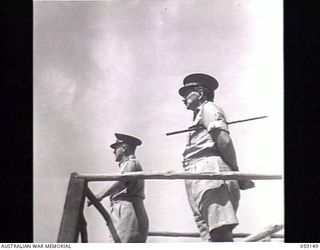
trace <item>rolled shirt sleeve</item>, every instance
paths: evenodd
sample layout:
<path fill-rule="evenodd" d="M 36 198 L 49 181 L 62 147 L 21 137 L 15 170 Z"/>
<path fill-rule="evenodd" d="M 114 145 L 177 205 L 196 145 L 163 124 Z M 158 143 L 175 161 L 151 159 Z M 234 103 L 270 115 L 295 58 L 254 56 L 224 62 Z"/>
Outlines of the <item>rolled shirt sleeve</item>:
<path fill-rule="evenodd" d="M 129 161 L 131 160 L 125 162 L 123 167 L 121 171 L 121 174 L 128 172 L 133 172 L 140 171 L 137 169 L 136 162 L 134 161 Z"/>
<path fill-rule="evenodd" d="M 130 180 L 124 181 L 126 188 L 120 192 L 114 195 L 113 198 L 117 197 L 118 198 L 120 197 L 137 196 L 141 197 L 143 199 L 145 198 L 144 189 L 144 180 L 138 180 L 140 179 L 136 180 Z M 142 167 L 139 162 L 134 156 L 130 156 L 128 160 L 122 164 L 120 173 L 123 174 L 131 172 L 143 171 Z"/>
<path fill-rule="evenodd" d="M 217 148 L 216 143 L 213 139 L 209 132 L 219 129 L 225 131 L 229 133 L 228 125 L 227 125 L 224 112 L 221 108 L 212 102 L 206 102 L 200 107 L 197 115 L 194 120 L 192 125 L 201 125 L 200 128 L 195 131 L 191 131 L 188 135 L 188 140 L 183 155 L 184 160 L 188 159 L 195 158 L 212 155 L 212 154 Z"/>
<path fill-rule="evenodd" d="M 229 133 L 228 125 L 227 124 L 223 110 L 218 106 L 211 102 L 208 102 L 203 108 L 201 123 L 207 130 L 209 132 L 213 131 L 214 129 L 218 129 L 223 130 Z"/>

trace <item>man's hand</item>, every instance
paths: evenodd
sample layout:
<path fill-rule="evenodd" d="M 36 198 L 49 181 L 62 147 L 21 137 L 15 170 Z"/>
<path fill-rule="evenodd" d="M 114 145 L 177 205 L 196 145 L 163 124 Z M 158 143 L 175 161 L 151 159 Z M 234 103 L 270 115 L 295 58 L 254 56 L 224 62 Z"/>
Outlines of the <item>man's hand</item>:
<path fill-rule="evenodd" d="M 252 188 L 256 187 L 255 186 L 255 184 L 252 180 L 248 179 L 249 180 L 238 180 L 239 186 L 240 189 L 242 190 L 246 190 Z"/>
<path fill-rule="evenodd" d="M 222 158 L 227 164 L 231 169 L 233 171 L 239 171 L 239 169 L 237 163 L 235 151 L 232 141 L 229 134 L 225 131 L 217 129 L 218 130 L 213 130 L 210 134 L 215 142 L 216 142 Z M 240 180 L 238 181 L 239 185 L 239 189 L 244 190 L 249 189 L 255 187 L 255 183 L 251 180 Z"/>

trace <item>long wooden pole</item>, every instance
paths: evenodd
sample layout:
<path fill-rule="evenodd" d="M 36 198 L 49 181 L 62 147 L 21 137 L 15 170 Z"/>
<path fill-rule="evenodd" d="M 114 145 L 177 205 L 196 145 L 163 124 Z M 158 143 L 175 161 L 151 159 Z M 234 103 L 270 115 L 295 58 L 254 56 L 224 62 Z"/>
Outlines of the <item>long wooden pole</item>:
<path fill-rule="evenodd" d="M 233 171 L 223 172 L 204 172 L 170 171 L 154 171 L 150 172 L 134 172 L 122 174 L 79 174 L 77 178 L 83 178 L 89 181 L 120 181 L 142 179 L 208 179 L 231 180 L 244 180 L 248 179 L 255 180 L 273 180 L 282 179 L 282 175 L 269 174 L 265 174 L 245 173 Z"/>
<path fill-rule="evenodd" d="M 275 233 L 283 229 L 283 225 L 270 225 L 268 226 L 259 232 L 251 235 L 244 239 L 245 242 L 253 242 L 261 240 L 266 237 L 270 236 Z"/>
<path fill-rule="evenodd" d="M 150 231 L 148 234 L 148 236 L 152 236 L 169 237 L 190 237 L 199 238 L 200 236 L 200 234 L 199 233 L 183 232 L 179 232 L 161 231 Z M 246 233 L 234 233 L 233 236 L 233 238 L 242 238 L 250 236 L 252 234 Z M 284 235 L 282 234 L 275 234 L 271 235 L 271 238 L 284 238 Z"/>

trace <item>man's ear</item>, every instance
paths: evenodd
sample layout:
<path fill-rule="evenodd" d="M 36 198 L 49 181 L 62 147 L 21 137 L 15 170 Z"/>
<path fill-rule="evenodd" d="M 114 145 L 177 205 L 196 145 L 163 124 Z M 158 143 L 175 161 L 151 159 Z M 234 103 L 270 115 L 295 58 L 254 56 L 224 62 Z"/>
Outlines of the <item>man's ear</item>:
<path fill-rule="evenodd" d="M 198 90 L 199 96 L 198 98 L 199 100 L 203 98 L 204 94 L 204 92 L 203 88 L 199 88 L 199 92 Z"/>
<path fill-rule="evenodd" d="M 122 147 L 123 151 L 126 152 L 127 152 L 128 148 L 126 144 L 123 144 Z"/>

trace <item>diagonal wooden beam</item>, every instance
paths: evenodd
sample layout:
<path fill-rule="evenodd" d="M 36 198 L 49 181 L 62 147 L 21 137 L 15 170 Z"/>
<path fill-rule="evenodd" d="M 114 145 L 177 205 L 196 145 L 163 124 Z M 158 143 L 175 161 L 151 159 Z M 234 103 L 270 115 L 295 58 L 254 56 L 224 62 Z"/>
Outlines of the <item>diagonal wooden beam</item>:
<path fill-rule="evenodd" d="M 115 243 L 121 243 L 121 241 L 117 233 L 113 223 L 109 214 L 100 202 L 95 196 L 89 188 L 87 188 L 86 191 L 86 195 L 87 197 L 92 203 L 100 213 L 102 215 L 106 222 L 113 239 Z"/>

